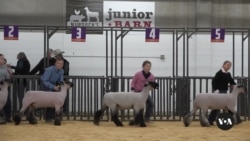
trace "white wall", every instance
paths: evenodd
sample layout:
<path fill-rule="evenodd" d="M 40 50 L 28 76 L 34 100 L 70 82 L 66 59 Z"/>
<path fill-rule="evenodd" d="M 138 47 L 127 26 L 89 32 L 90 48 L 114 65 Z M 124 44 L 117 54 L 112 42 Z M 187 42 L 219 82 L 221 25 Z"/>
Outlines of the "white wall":
<path fill-rule="evenodd" d="M 172 53 L 173 51 L 172 46 L 173 36 L 170 34 L 160 34 L 160 42 L 156 43 L 145 43 L 145 32 L 129 32 L 124 39 L 124 65 L 123 76 L 132 76 L 137 71 L 141 69 L 142 62 L 146 59 L 151 61 L 153 65 L 152 68 L 152 72 L 157 76 L 172 76 Z M 56 49 L 58 48 L 64 50 L 66 59 L 70 62 L 70 75 L 99 76 L 106 75 L 105 69 L 106 61 L 105 63 L 106 47 L 105 49 L 106 41 L 105 34 L 101 35 L 91 35 L 87 34 L 86 42 L 82 43 L 76 42 L 71 42 L 71 34 L 59 33 L 55 33 L 49 41 L 50 45 L 50 48 Z M 192 76 L 213 76 L 216 71 L 220 68 L 224 60 L 232 60 L 232 35 L 226 35 L 224 43 L 210 43 L 210 34 L 194 34 L 189 41 L 190 55 L 190 59 L 189 66 L 190 64 L 189 75 Z M 9 63 L 16 64 L 16 56 L 18 52 L 23 51 L 26 53 L 31 64 L 31 68 L 33 68 L 43 56 L 43 48 L 44 46 L 43 33 L 33 32 L 19 32 L 19 41 L 13 41 L 3 40 L 3 36 L 0 36 L 0 53 L 3 53 L 6 57 Z M 235 76 L 241 76 L 241 39 L 241 35 L 236 35 L 235 40 L 236 49 L 235 50 Z M 181 39 L 178 45 L 179 55 L 179 67 L 178 74 L 182 75 L 183 62 L 182 55 L 182 50 L 183 48 L 182 41 Z M 247 76 L 247 40 L 244 43 L 244 76 Z M 120 74 L 120 58 L 118 58 L 118 77 Z M 118 42 L 118 56 L 120 56 L 120 42 Z M 165 60 L 160 60 L 160 55 L 165 55 Z M 4 35 L 1 31 L 0 35 Z M 109 47 L 110 45 L 110 38 L 109 40 Z M 110 59 L 109 64 L 110 66 Z"/>

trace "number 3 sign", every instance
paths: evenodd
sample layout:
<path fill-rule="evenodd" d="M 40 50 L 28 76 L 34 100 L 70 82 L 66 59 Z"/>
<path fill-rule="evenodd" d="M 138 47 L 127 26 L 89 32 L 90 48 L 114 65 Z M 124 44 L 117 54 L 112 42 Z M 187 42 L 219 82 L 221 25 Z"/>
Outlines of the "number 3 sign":
<path fill-rule="evenodd" d="M 85 42 L 86 38 L 86 28 L 82 27 L 73 27 L 71 33 L 72 31 L 72 42 Z"/>
<path fill-rule="evenodd" d="M 158 28 L 146 28 L 146 37 L 145 41 L 148 42 L 159 42 L 159 37 L 160 29 Z"/>
<path fill-rule="evenodd" d="M 18 26 L 4 26 L 4 40 L 18 40 Z"/>
<path fill-rule="evenodd" d="M 221 28 L 212 28 L 211 31 L 211 42 L 224 42 L 225 33 L 225 29 Z"/>

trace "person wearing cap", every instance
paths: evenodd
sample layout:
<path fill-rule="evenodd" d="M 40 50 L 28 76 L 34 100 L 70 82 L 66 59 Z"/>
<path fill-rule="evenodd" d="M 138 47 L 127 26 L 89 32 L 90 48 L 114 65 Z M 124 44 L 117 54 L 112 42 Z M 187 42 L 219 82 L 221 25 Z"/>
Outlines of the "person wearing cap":
<path fill-rule="evenodd" d="M 63 69 L 64 71 L 64 76 L 68 76 L 69 74 L 69 62 L 65 59 L 63 55 L 65 52 L 59 49 L 55 49 L 53 52 L 54 56 L 57 57 L 57 56 L 61 57 L 64 61 Z"/>
<path fill-rule="evenodd" d="M 45 63 L 46 64 L 49 58 L 49 66 L 50 66 L 54 65 L 55 61 L 55 58 L 52 57 L 53 51 L 53 49 L 49 49 L 47 57 L 42 58 L 35 67 L 31 70 L 29 74 L 32 75 L 36 74 L 38 71 L 39 73 L 37 74 L 42 75 L 43 74 L 46 67 Z"/>
<path fill-rule="evenodd" d="M 64 63 L 63 68 L 64 72 L 64 76 L 69 76 L 69 63 L 63 56 L 63 55 L 65 52 L 59 49 L 55 49 L 53 53 L 55 57 L 61 57 L 63 59 Z M 69 106 L 68 100 L 69 102 L 69 96 L 67 95 L 65 99 L 65 101 L 63 107 L 63 111 L 64 113 L 68 113 L 68 106 L 69 108 L 68 104 Z"/>

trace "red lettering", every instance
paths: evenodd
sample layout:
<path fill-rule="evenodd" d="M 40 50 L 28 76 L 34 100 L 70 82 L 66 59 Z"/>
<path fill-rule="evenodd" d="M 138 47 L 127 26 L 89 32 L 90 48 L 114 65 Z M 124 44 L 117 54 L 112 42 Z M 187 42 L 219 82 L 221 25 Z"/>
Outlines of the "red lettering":
<path fill-rule="evenodd" d="M 144 27 L 151 27 L 151 23 L 153 22 L 150 21 L 143 21 L 144 25 Z"/>
<path fill-rule="evenodd" d="M 130 22 L 128 21 L 126 21 L 124 26 L 126 27 L 130 27 Z"/>
<path fill-rule="evenodd" d="M 142 21 L 144 22 L 138 21 L 124 21 L 126 22 L 118 21 L 114 21 L 115 25 L 114 23 L 115 27 L 130 27 L 132 26 L 138 28 L 144 27 L 143 28 L 151 27 L 152 21 Z M 111 22 L 109 25 L 110 26 L 112 26 Z"/>
<path fill-rule="evenodd" d="M 141 22 L 139 21 L 133 21 L 134 27 L 142 27 L 141 24 Z"/>
<path fill-rule="evenodd" d="M 115 23 L 115 27 L 122 27 L 122 22 L 120 21 L 114 21 Z"/>

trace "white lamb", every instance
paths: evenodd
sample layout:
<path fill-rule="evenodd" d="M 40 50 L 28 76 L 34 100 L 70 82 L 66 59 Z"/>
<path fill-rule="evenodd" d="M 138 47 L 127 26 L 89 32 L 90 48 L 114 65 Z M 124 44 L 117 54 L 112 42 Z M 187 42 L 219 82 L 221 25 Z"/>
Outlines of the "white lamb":
<path fill-rule="evenodd" d="M 1 85 L 0 83 L 0 124 L 5 124 L 6 122 L 3 117 L 4 116 L 3 112 L 3 108 L 5 105 L 7 101 L 8 95 L 8 88 L 10 84 L 9 80 L 4 81 Z"/>
<path fill-rule="evenodd" d="M 140 125 L 140 127 L 146 127 L 146 125 L 144 121 L 143 114 L 144 105 L 148 97 L 149 93 L 150 90 L 158 88 L 158 84 L 155 82 L 148 82 L 144 87 L 142 91 L 143 92 L 114 92 L 106 93 L 103 98 L 102 104 L 102 108 L 96 112 L 95 111 L 94 120 L 94 124 L 99 125 L 99 122 L 103 112 L 109 108 L 111 109 L 112 119 L 112 120 L 116 125 L 117 126 L 123 126 L 122 122 L 118 119 L 118 110 L 121 110 L 134 108 L 135 114 L 135 119 L 132 121 L 130 121 L 130 125 Z"/>
<path fill-rule="evenodd" d="M 24 112 L 28 107 L 29 109 L 29 110 L 27 114 L 28 120 L 30 124 L 36 124 L 37 122 L 36 118 L 34 116 L 34 112 L 35 108 L 40 108 L 51 107 L 55 108 L 56 114 L 54 122 L 54 125 L 61 125 L 61 119 L 60 115 L 61 113 L 61 109 L 63 105 L 67 94 L 67 90 L 71 88 L 73 85 L 73 83 L 71 82 L 66 82 L 59 87 L 61 87 L 59 92 L 38 91 L 28 91 L 24 96 L 21 109 L 17 115 L 15 115 L 14 120 L 16 125 L 19 125 L 21 121 L 21 118 Z"/>
<path fill-rule="evenodd" d="M 237 123 L 237 119 L 236 117 L 237 111 L 236 113 L 235 107 L 237 102 L 237 98 L 239 93 L 245 93 L 246 89 L 245 87 L 241 86 L 234 85 L 233 90 L 230 94 L 212 93 L 202 93 L 196 96 L 193 106 L 193 110 L 185 116 L 183 120 L 184 124 L 186 127 L 190 125 L 192 121 L 192 117 L 198 109 L 201 109 L 200 123 L 202 127 L 203 126 L 209 127 L 210 125 L 207 119 L 206 114 L 207 110 L 210 109 L 220 109 L 229 110 L 233 112 L 234 114 L 234 123 Z"/>

